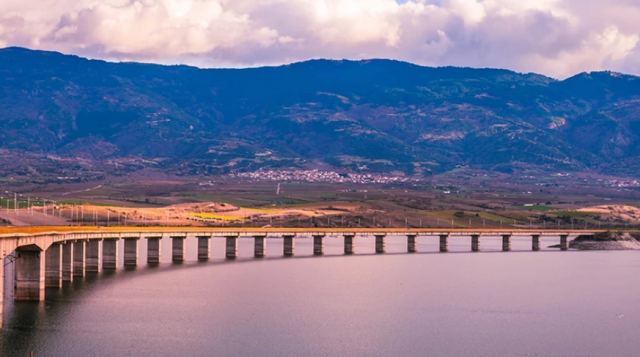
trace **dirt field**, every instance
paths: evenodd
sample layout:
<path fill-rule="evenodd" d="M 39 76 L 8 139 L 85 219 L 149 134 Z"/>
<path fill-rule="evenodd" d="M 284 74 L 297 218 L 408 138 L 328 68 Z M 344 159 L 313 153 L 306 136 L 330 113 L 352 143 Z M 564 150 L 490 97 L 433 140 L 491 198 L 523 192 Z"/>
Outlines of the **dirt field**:
<path fill-rule="evenodd" d="M 235 224 L 267 221 L 278 221 L 296 219 L 307 220 L 319 217 L 328 217 L 353 213 L 359 208 L 352 204 L 329 205 L 313 204 L 292 208 L 250 208 L 240 207 L 225 203 L 209 202 L 200 202 L 196 203 L 184 203 L 160 207 L 136 207 L 96 205 L 88 204 L 76 204 L 58 205 L 46 207 L 34 207 L 30 209 L 6 210 L 0 210 L 0 218 L 10 222 L 14 226 L 41 226 L 45 225 L 58 226 L 73 224 L 92 225 L 142 225 L 183 226 L 187 225 L 200 226 L 215 224 Z"/>
<path fill-rule="evenodd" d="M 0 225 L 8 225 L 7 220 L 13 225 L 169 226 L 248 227 L 325 227 L 342 228 L 381 227 L 506 228 L 627 228 L 631 225 L 640 225 L 636 206 L 640 208 L 640 190 L 629 188 L 603 188 L 588 180 L 553 178 L 541 185 L 528 183 L 527 178 L 513 182 L 485 176 L 450 176 L 437 178 L 428 183 L 404 185 L 362 185 L 334 183 L 254 182 L 212 178 L 159 177 L 138 175 L 131 177 L 114 177 L 101 182 L 22 187 L 18 193 L 22 200 L 17 206 L 24 208 L 28 196 L 34 202 L 48 202 L 47 207 L 37 206 L 28 214 L 15 214 L 0 208 Z M 5 201 L 0 200 L 0 207 L 11 207 L 14 194 L 5 192 Z M 589 187 L 574 186 L 581 182 Z"/>
<path fill-rule="evenodd" d="M 583 212 L 587 213 L 596 214 L 606 219 L 626 221 L 632 223 L 640 223 L 640 208 L 634 206 L 626 205 L 600 205 L 602 206 L 597 206 L 578 209 L 579 212 Z"/>

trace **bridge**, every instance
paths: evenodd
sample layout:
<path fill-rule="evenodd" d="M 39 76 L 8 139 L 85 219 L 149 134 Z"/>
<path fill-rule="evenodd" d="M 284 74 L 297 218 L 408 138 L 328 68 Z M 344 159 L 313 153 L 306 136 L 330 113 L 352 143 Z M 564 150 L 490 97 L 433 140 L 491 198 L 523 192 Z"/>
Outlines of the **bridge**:
<path fill-rule="evenodd" d="M 593 235 L 603 231 L 595 230 L 486 229 L 370 228 L 213 228 L 191 227 L 16 227 L 0 229 L 0 281 L 0 328 L 2 324 L 3 292 L 5 278 L 4 269 L 6 262 L 15 264 L 13 295 L 16 301 L 43 301 L 46 288 L 61 288 L 63 283 L 83 278 L 88 275 L 118 270 L 118 244 L 124 244 L 122 260 L 124 267 L 134 267 L 141 263 L 138 259 L 139 242 L 142 238 L 147 241 L 147 265 L 157 265 L 161 260 L 161 254 L 170 254 L 173 263 L 180 263 L 184 261 L 185 242 L 188 237 L 195 237 L 198 261 L 209 261 L 210 239 L 225 239 L 225 258 L 234 260 L 238 255 L 238 239 L 253 239 L 253 256 L 258 259 L 266 256 L 266 248 L 269 238 L 281 238 L 283 242 L 282 252 L 277 254 L 284 257 L 295 256 L 295 240 L 307 238 L 313 239 L 313 255 L 321 257 L 324 253 L 324 243 L 326 239 L 343 239 L 344 255 L 354 255 L 354 237 L 366 237 L 373 240 L 376 254 L 385 254 L 385 242 L 389 239 L 406 239 L 406 253 L 416 253 L 416 239 L 439 239 L 439 252 L 448 253 L 448 241 L 462 237 L 471 237 L 470 252 L 480 252 L 482 237 L 502 237 L 502 251 L 510 251 L 512 237 L 526 237 L 531 239 L 531 251 L 539 251 L 541 237 L 553 237 L 558 239 L 560 250 L 568 250 L 570 239 L 582 235 Z M 160 239 L 171 239 L 171 250 L 167 253 L 161 251 Z"/>

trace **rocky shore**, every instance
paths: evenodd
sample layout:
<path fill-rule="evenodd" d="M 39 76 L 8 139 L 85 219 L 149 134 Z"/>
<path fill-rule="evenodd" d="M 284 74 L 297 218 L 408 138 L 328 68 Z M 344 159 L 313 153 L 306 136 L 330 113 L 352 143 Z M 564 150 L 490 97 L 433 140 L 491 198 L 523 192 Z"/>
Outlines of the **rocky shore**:
<path fill-rule="evenodd" d="M 640 250 L 640 233 L 616 232 L 604 232 L 593 235 L 586 235 L 577 237 L 576 239 L 570 242 L 569 246 L 571 249 L 584 250 Z"/>

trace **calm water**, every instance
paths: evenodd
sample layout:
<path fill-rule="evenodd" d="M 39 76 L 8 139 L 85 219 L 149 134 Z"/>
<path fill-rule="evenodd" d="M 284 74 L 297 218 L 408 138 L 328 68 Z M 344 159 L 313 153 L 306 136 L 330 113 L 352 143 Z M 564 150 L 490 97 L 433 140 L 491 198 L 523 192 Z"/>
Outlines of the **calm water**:
<path fill-rule="evenodd" d="M 222 262 L 223 240 L 213 241 L 214 261 L 206 264 L 189 263 L 177 266 L 166 263 L 157 268 L 139 268 L 76 283 L 59 291 L 49 291 L 46 304 L 13 303 L 10 297 L 5 298 L 5 326 L 0 335 L 0 356 L 26 356 L 29 350 L 37 356 L 148 356 L 358 355 L 503 356 L 637 356 L 640 350 L 640 283 L 640 254 L 636 252 L 527 252 L 530 240 L 514 241 L 513 248 L 524 252 L 503 252 L 438 254 L 436 239 L 418 239 L 418 247 L 424 254 L 367 255 L 373 251 L 373 240 L 356 239 L 356 252 L 363 256 L 252 260 L 244 259 L 229 263 Z M 326 243 L 326 254 L 341 254 L 342 239 L 334 239 Z M 449 245 L 452 251 L 469 250 L 470 242 L 462 238 Z M 311 240 L 296 244 L 296 254 L 311 255 Z M 268 254 L 281 254 L 282 242 L 269 239 Z M 404 251 L 405 239 L 387 244 L 390 253 Z M 500 250 L 500 240 L 483 241 L 482 250 Z M 252 254 L 252 240 L 240 244 L 240 253 Z M 195 241 L 188 241 L 187 259 L 195 259 Z M 162 243 L 166 253 L 169 246 L 167 240 Z"/>

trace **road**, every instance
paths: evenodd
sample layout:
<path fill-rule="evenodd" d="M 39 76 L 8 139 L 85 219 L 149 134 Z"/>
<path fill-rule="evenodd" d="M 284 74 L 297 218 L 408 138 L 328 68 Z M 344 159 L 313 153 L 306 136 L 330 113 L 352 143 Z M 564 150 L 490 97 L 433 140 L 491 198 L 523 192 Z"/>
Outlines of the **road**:
<path fill-rule="evenodd" d="M 231 232 L 243 234 L 257 233 L 278 234 L 288 233 L 297 234 L 309 234 L 313 233 L 326 234 L 346 234 L 350 233 L 363 234 L 369 233 L 388 234 L 412 234 L 425 235 L 436 234 L 445 232 L 457 235 L 477 233 L 478 234 L 524 234 L 542 233 L 546 235 L 559 234 L 591 234 L 605 231 L 603 230 L 561 229 L 529 229 L 507 228 L 406 228 L 402 227 L 394 228 L 305 228 L 283 227 L 177 227 L 162 227 L 158 226 L 152 227 L 128 226 L 106 227 L 84 226 L 30 226 L 26 227 L 0 227 L 0 234 L 6 235 L 17 234 L 58 233 L 76 232 L 117 233 L 133 232 L 140 233 L 150 232 L 155 233 L 172 232 L 197 233 L 227 233 Z"/>

